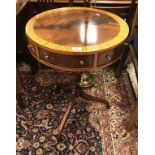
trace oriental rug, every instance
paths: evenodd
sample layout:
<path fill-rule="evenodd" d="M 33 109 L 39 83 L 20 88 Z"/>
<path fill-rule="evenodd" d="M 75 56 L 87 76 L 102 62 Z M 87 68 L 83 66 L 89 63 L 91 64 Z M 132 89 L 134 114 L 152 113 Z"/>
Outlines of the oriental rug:
<path fill-rule="evenodd" d="M 41 70 L 33 76 L 27 67 L 19 67 L 22 81 L 25 88 L 23 94 L 22 99 L 26 107 L 24 110 L 20 109 L 17 103 L 17 127 L 16 131 L 17 147 L 16 146 L 17 155 L 137 155 L 137 127 L 130 132 L 126 131 L 126 124 L 129 118 L 134 100 L 127 73 L 125 72 L 117 79 L 112 68 L 105 69 L 97 75 L 94 76 L 98 83 L 98 86 L 90 88 L 86 90 L 89 94 L 105 98 L 110 102 L 111 107 L 108 111 L 102 103 L 93 102 L 78 98 L 75 99 L 74 107 L 63 131 L 62 137 L 58 140 L 53 133 L 58 126 L 66 110 L 68 99 L 68 95 L 61 87 L 58 91 L 56 83 L 71 82 L 75 82 L 72 74 L 65 74 L 56 72 L 52 70 Z"/>

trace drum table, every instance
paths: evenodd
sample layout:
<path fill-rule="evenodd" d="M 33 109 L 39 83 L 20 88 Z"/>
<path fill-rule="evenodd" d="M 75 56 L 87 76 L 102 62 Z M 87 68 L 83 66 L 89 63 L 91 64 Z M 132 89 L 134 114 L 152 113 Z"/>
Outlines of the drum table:
<path fill-rule="evenodd" d="M 109 12 L 92 8 L 76 7 L 68 7 L 66 8 L 60 8 L 46 11 L 39 14 L 31 18 L 26 25 L 26 34 L 28 42 L 28 46 L 29 50 L 35 59 L 41 63 L 47 66 L 58 70 L 65 71 L 75 72 L 81 73 L 89 71 L 96 71 L 103 68 L 108 66 L 114 63 L 121 58 L 122 54 L 122 44 L 128 36 L 129 31 L 128 26 L 125 21 L 116 15 Z M 74 86 L 62 86 L 69 94 L 70 102 L 69 100 L 68 108 L 59 126 L 55 131 L 55 133 L 59 138 L 61 134 L 68 117 L 71 111 L 75 97 L 80 96 L 88 100 L 102 102 L 106 104 L 107 108 L 109 107 L 109 103 L 104 99 L 88 95 L 83 90 L 83 88 L 79 85 L 74 84 Z M 82 80 L 83 87 L 88 84 L 87 78 L 86 74 L 82 74 Z"/>

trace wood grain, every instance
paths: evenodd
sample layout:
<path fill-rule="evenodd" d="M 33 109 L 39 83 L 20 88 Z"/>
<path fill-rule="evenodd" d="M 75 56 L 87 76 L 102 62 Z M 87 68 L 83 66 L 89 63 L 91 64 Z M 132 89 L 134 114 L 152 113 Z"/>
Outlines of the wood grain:
<path fill-rule="evenodd" d="M 125 21 L 119 17 L 111 13 L 91 8 L 75 7 L 71 7 L 69 8 L 62 8 L 46 11 L 33 17 L 33 18 L 29 20 L 26 26 L 26 34 L 28 41 L 28 47 L 31 53 L 35 59 L 49 67 L 51 67 L 59 70 L 79 72 L 97 70 L 108 66 L 119 60 L 122 55 L 121 44 L 126 38 L 129 32 L 128 27 Z"/>
<path fill-rule="evenodd" d="M 38 45 L 49 50 L 56 50 L 59 52 L 74 54 L 76 53 L 81 54 L 90 53 L 94 53 L 97 51 L 110 49 L 120 44 L 127 38 L 129 30 L 127 25 L 125 21 L 116 15 L 106 11 L 91 8 L 75 7 L 71 7 L 69 8 L 62 8 L 46 11 L 33 17 L 26 25 L 26 34 L 28 38 Z"/>
<path fill-rule="evenodd" d="M 80 10 L 82 11 L 77 10 L 67 11 L 67 10 L 64 12 L 60 10 L 53 14 L 50 13 L 36 20 L 34 24 L 34 30 L 37 35 L 42 38 L 48 42 L 50 42 L 61 45 L 77 47 L 82 46 L 86 46 L 98 44 L 105 42 L 112 39 L 113 38 L 119 33 L 119 24 L 112 18 L 103 14 L 99 13 L 96 11 L 92 12 L 91 10 Z"/>

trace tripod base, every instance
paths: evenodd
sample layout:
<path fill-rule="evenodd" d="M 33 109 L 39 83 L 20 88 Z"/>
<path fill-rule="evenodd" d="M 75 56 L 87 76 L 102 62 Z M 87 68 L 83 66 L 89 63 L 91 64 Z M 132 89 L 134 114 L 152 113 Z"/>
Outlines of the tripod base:
<path fill-rule="evenodd" d="M 64 115 L 59 126 L 54 132 L 54 133 L 57 137 L 59 139 L 63 131 L 65 125 L 70 114 L 73 107 L 75 101 L 77 97 L 80 97 L 87 100 L 92 101 L 101 102 L 105 104 L 107 109 L 111 108 L 110 107 L 109 102 L 106 100 L 105 99 L 93 96 L 90 95 L 84 92 L 82 88 L 80 86 L 76 86 L 76 89 L 72 90 L 71 87 L 64 87 L 65 91 L 66 91 L 71 94 L 69 97 L 69 101 L 67 110 Z"/>

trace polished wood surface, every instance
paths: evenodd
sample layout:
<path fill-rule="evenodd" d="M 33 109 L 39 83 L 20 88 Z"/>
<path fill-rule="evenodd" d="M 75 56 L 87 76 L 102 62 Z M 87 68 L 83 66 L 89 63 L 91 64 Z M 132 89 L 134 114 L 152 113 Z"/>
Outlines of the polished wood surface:
<path fill-rule="evenodd" d="M 118 60 L 119 60 L 122 55 L 121 44 L 126 38 L 129 31 L 128 26 L 125 21 L 116 15 L 106 11 L 102 11 L 97 9 L 80 7 L 71 7 L 69 8 L 62 8 L 46 11 L 31 18 L 26 25 L 26 35 L 28 39 L 28 47 L 32 55 L 40 62 L 50 67 L 61 70 L 66 71 L 73 71 L 77 72 L 94 70 L 102 68 L 112 64 Z"/>
<path fill-rule="evenodd" d="M 26 0 L 20 1 L 22 0 L 16 0 L 16 15 L 21 11 L 26 4 L 28 2 Z"/>
<path fill-rule="evenodd" d="M 56 44 L 75 47 L 82 46 L 86 46 L 100 44 L 102 43 L 110 40 L 117 36 L 120 30 L 120 27 L 118 23 L 113 18 L 108 16 L 104 14 L 99 13 L 98 10 L 92 12 L 92 10 L 86 9 L 88 10 L 82 9 L 80 12 L 79 9 L 71 10 L 66 9 L 65 11 L 58 9 L 59 10 L 54 13 L 48 13 L 37 19 L 35 23 L 34 24 L 34 30 L 37 35 L 48 42 L 51 42 Z"/>
<path fill-rule="evenodd" d="M 130 131 L 133 129 L 136 124 L 136 122 L 138 119 L 138 104 L 137 102 L 133 109 L 130 116 L 129 121 L 127 125 L 127 130 Z"/>
<path fill-rule="evenodd" d="M 75 99 L 75 94 L 71 94 L 70 97 L 69 103 L 66 111 L 63 117 L 59 126 L 54 132 L 54 134 L 58 137 L 56 138 L 60 138 L 61 135 L 65 125 L 67 121 L 73 107 L 73 103 Z"/>
<path fill-rule="evenodd" d="M 30 42 L 31 45 L 28 46 L 29 49 L 34 58 L 38 60 L 41 63 L 49 67 L 64 71 L 72 71 L 77 72 L 94 70 L 104 68 L 114 63 L 121 58 L 122 54 L 122 52 L 121 47 L 118 47 L 112 50 L 109 50 L 105 52 L 92 54 L 88 55 L 84 55 L 76 54 L 78 55 L 62 54 L 56 53 L 49 51 L 43 49 L 36 46 Z"/>
<path fill-rule="evenodd" d="M 37 15 L 30 20 L 29 21 L 26 26 L 26 35 L 34 42 L 41 46 L 50 50 L 54 50 L 61 51 L 69 53 L 69 52 L 73 53 L 78 52 L 78 53 L 91 52 L 95 52 L 98 50 L 106 50 L 114 47 L 123 42 L 126 38 L 128 34 L 128 27 L 125 21 L 116 15 L 109 12 L 91 8 L 75 7 L 71 7 L 69 8 L 62 8 L 46 11 L 42 13 Z"/>

